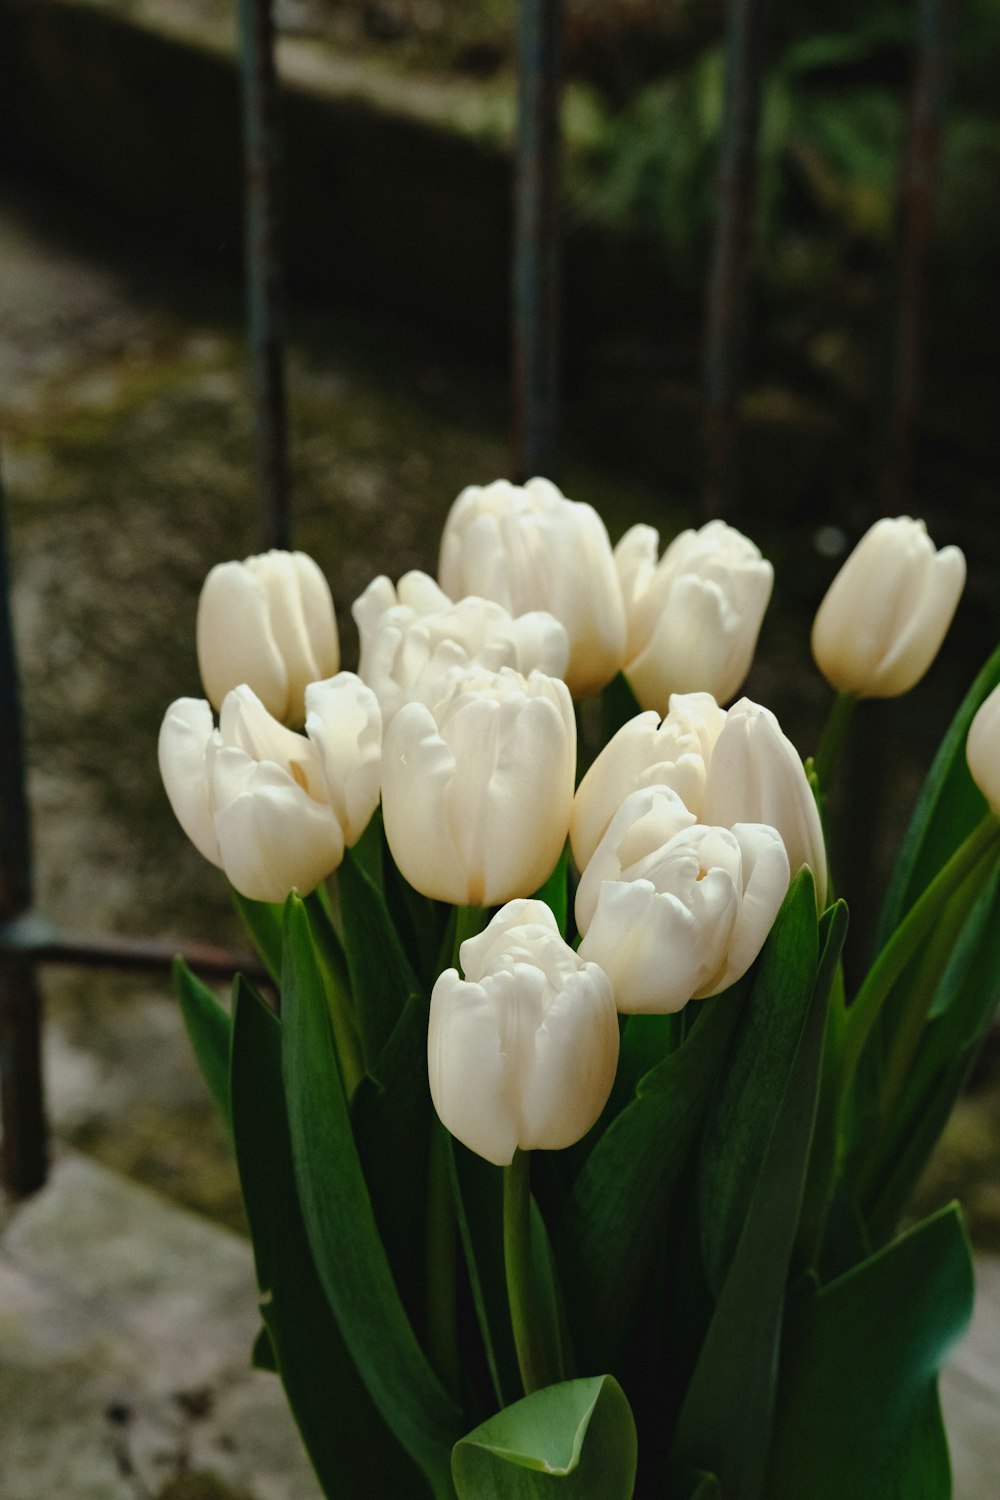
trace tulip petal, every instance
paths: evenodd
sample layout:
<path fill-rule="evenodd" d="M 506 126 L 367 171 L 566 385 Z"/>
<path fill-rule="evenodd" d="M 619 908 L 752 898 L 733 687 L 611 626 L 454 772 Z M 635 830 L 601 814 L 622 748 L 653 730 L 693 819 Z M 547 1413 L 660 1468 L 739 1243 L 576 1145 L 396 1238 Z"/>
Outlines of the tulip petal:
<path fill-rule="evenodd" d="M 397 713 L 385 733 L 382 764 L 382 797 L 385 832 L 392 858 L 408 883 L 426 896 L 460 905 L 471 904 L 470 881 L 450 832 L 446 810 L 449 788 L 455 773 L 455 758 L 440 734 L 431 711 L 422 704 L 408 704 Z"/>
<path fill-rule="evenodd" d="M 183 830 L 202 856 L 221 868 L 222 858 L 213 820 L 206 755 L 215 734 L 211 706 L 204 700 L 181 698 L 167 709 L 160 731 L 158 745 L 159 769 L 170 804 Z"/>
<path fill-rule="evenodd" d="M 218 710 L 228 692 L 241 683 L 251 683 L 266 709 L 280 719 L 286 718 L 289 690 L 288 673 L 272 629 L 269 596 L 264 581 L 239 562 L 228 562 L 215 566 L 207 576 L 199 599 L 196 629 L 197 652 L 201 677 L 209 701 Z"/>
<path fill-rule="evenodd" d="M 315 802 L 285 770 L 272 763 L 256 764 L 244 751 L 232 746 L 220 746 L 209 755 L 208 766 L 222 866 L 234 888 L 250 900 L 280 902 L 293 890 L 308 894 L 342 862 L 344 845 L 341 827 L 331 807 Z"/>
<path fill-rule="evenodd" d="M 464 1145 L 497 1166 L 509 1165 L 517 1147 L 517 1115 L 510 1103 L 511 1068 L 502 1047 L 497 1011 L 482 985 L 460 980 L 456 970 L 450 968 L 438 978 L 432 993 L 428 1034 L 428 1071 L 433 1104 L 445 1127 Z"/>
<path fill-rule="evenodd" d="M 353 846 L 369 823 L 379 801 L 381 773 L 382 719 L 377 697 L 354 673 L 343 672 L 328 680 L 311 684 L 305 689 L 306 735 L 315 747 L 322 765 L 325 798 L 333 808 L 340 823 L 348 846 Z"/>

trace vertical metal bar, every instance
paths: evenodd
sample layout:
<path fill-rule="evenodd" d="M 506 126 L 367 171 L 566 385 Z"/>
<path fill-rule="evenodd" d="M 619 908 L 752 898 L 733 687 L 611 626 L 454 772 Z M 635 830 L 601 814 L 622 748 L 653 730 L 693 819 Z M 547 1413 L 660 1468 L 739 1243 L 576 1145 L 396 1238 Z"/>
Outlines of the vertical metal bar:
<path fill-rule="evenodd" d="M 765 0 L 732 0 L 727 28 L 723 126 L 717 184 L 718 207 L 708 283 L 705 359 L 706 516 L 713 517 L 732 513 L 736 502 L 735 471 L 738 397 L 742 380 L 749 255 L 752 241 L 757 181 L 757 152 L 763 88 Z"/>
<path fill-rule="evenodd" d="M 0 957 L 0 1107 L 3 1129 L 2 1177 L 5 1188 L 18 1195 L 34 1191 L 44 1183 L 47 1166 L 47 1140 L 41 1070 L 41 999 L 32 962 L 21 957 Z M 0 925 L 13 920 L 29 908 L 32 897 L 31 840 L 18 675 L 11 609 L 4 491 L 0 475 Z"/>
<path fill-rule="evenodd" d="M 268 547 L 289 548 L 291 531 L 285 368 L 284 286 L 280 249 L 279 176 L 281 159 L 277 80 L 274 57 L 274 33 L 271 0 L 238 0 L 238 13 L 244 125 L 245 199 L 245 245 L 249 332 L 257 448 L 257 486 L 263 544 Z"/>
<path fill-rule="evenodd" d="M 917 41 L 908 135 L 902 166 L 900 192 L 901 227 L 898 266 L 898 297 L 892 365 L 892 387 L 884 481 L 887 503 L 894 512 L 906 510 L 919 394 L 928 268 L 934 221 L 934 195 L 949 67 L 950 0 L 917 0 Z"/>
<path fill-rule="evenodd" d="M 513 413 L 512 464 L 515 481 L 521 482 L 537 474 L 552 475 L 555 471 L 560 328 L 561 116 L 563 0 L 520 0 L 518 40 L 518 123 L 515 164 L 515 209 L 513 273 Z"/>

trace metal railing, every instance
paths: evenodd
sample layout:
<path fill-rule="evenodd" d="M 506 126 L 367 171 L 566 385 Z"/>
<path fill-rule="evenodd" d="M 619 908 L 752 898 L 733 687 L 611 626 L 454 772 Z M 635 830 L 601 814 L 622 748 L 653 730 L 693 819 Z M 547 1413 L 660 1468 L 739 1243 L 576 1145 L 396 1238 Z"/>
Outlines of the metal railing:
<path fill-rule="evenodd" d="M 6 548 L 6 524 L 0 487 L 0 897 L 0 1094 L 3 1128 L 2 1184 L 15 1195 L 31 1193 L 45 1181 L 47 1155 L 41 1062 L 41 1002 L 37 966 L 55 963 L 165 972 L 178 950 L 196 972 L 218 977 L 256 966 L 251 959 L 206 945 L 102 935 L 64 936 L 33 912 L 30 818 Z M 560 135 L 562 0 L 521 0 L 519 27 L 519 106 L 515 149 L 512 299 L 512 477 L 554 472 L 558 431 L 561 251 Z M 718 180 L 718 206 L 706 297 L 704 407 L 706 515 L 734 514 L 747 300 L 749 296 L 759 130 L 766 59 L 766 0 L 732 0 L 725 39 L 727 63 Z M 237 0 L 244 113 L 247 315 L 256 420 L 257 484 L 262 546 L 289 546 L 291 523 L 285 373 L 284 290 L 279 203 L 282 174 L 271 0 Z M 897 506 L 904 500 L 919 388 L 919 356 L 946 62 L 946 0 L 917 0 L 918 36 L 909 141 L 902 166 L 899 283 L 886 489 Z"/>

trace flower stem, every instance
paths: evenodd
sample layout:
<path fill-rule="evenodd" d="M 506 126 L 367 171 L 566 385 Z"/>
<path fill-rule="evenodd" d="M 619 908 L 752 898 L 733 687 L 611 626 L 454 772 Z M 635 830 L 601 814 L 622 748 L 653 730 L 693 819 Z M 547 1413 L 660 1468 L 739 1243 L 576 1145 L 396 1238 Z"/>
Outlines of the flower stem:
<path fill-rule="evenodd" d="M 821 790 L 827 793 L 846 745 L 850 726 L 858 699 L 855 694 L 841 692 L 835 698 L 814 759 L 814 766 Z"/>
<path fill-rule="evenodd" d="M 532 1252 L 531 1233 L 530 1154 L 517 1149 L 510 1165 L 503 1168 L 503 1198 L 504 1254 L 508 1299 L 519 1371 L 526 1396 L 554 1382 L 543 1334 L 544 1322 L 539 1304 Z"/>
<path fill-rule="evenodd" d="M 933 879 L 896 929 L 878 956 L 848 1012 L 842 1063 L 842 1094 L 846 1095 L 859 1059 L 887 997 L 906 966 L 956 890 L 981 863 L 993 857 L 1000 842 L 1000 820 L 990 812 L 971 832 Z"/>
<path fill-rule="evenodd" d="M 462 973 L 460 961 L 460 949 L 463 942 L 468 938 L 475 936 L 482 930 L 484 913 L 484 908 L 478 905 L 458 906 L 455 910 L 456 919 L 453 950 L 453 966 Z"/>

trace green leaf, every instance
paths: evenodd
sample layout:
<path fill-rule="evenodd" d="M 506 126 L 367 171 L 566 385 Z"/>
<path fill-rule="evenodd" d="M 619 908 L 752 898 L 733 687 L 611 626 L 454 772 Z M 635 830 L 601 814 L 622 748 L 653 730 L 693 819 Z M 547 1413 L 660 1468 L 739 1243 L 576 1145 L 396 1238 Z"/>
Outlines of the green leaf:
<path fill-rule="evenodd" d="M 1000 681 L 1000 648 L 996 649 L 972 685 L 943 740 L 926 779 L 915 808 L 892 875 L 877 928 L 876 951 L 880 950 L 911 906 L 950 856 L 985 814 L 986 805 L 968 770 L 965 747 L 969 726 L 980 705 Z"/>
<path fill-rule="evenodd" d="M 251 901 L 230 886 L 232 900 L 245 928 L 270 975 L 276 983 L 280 982 L 282 966 L 282 931 L 283 909 L 280 904 L 271 904 Z"/>
<path fill-rule="evenodd" d="M 421 1480 L 373 1405 L 357 1373 L 329 1307 L 315 1269 L 295 1189 L 293 1158 L 281 1076 L 281 1025 L 274 1013 L 244 980 L 237 980 L 234 1007 L 231 1089 L 233 1126 L 238 1168 L 252 1239 L 265 1326 L 255 1344 L 255 1356 L 266 1339 L 271 1351 L 271 1368 L 277 1367 L 302 1438 L 325 1493 L 420 1494 Z"/>
<path fill-rule="evenodd" d="M 886 1488 L 886 1474 L 899 1478 L 899 1449 L 905 1441 L 923 1449 L 940 1475 L 940 1433 L 926 1431 L 937 1373 L 947 1352 L 966 1326 L 972 1310 L 973 1284 L 969 1249 L 959 1211 L 953 1206 L 933 1216 L 859 1266 L 820 1290 L 800 1312 L 786 1342 L 767 1490 L 768 1500 L 886 1500 L 898 1494 L 909 1499 L 946 1500 L 948 1488 L 908 1489 Z"/>
<path fill-rule="evenodd" d="M 913 1424 L 889 1458 L 879 1480 L 878 1494 L 888 1500 L 951 1500 L 952 1490 L 950 1456 L 936 1382 L 928 1387 Z"/>
<path fill-rule="evenodd" d="M 671 1460 L 677 1468 L 693 1467 L 717 1474 L 725 1500 L 759 1500 L 775 1403 L 778 1352 L 784 1308 L 785 1290 L 799 1219 L 816 1110 L 829 996 L 829 976 L 819 977 L 801 1026 L 799 1043 L 782 1094 L 738 1242 L 687 1391 L 675 1434 Z"/>
<path fill-rule="evenodd" d="M 386 1047 L 373 1065 L 378 1078 L 363 1077 L 351 1101 L 351 1122 L 359 1157 L 381 1237 L 401 1295 L 411 1320 L 422 1318 L 425 1306 L 428 1167 L 432 1112 L 427 1076 L 428 1001 L 423 995 L 411 995 Z"/>
<path fill-rule="evenodd" d="M 278 1373 L 277 1359 L 274 1350 L 274 1346 L 268 1329 L 265 1324 L 259 1330 L 253 1345 L 251 1355 L 251 1363 L 253 1368 L 273 1373 Z"/>
<path fill-rule="evenodd" d="M 419 995 L 422 989 L 403 948 L 381 892 L 369 875 L 348 851 L 338 873 L 338 885 L 344 929 L 344 944 L 356 1019 L 368 1071 L 374 1072 L 410 996 Z"/>
<path fill-rule="evenodd" d="M 229 1084 L 232 1021 L 230 1015 L 220 1004 L 211 990 L 196 977 L 179 957 L 173 964 L 173 979 L 189 1038 L 198 1064 L 214 1103 L 230 1132 L 232 1128 L 230 1107 Z"/>
<path fill-rule="evenodd" d="M 460 1500 L 532 1500 L 554 1494 L 554 1482 L 566 1500 L 630 1500 L 634 1488 L 637 1454 L 635 1423 L 626 1396 L 612 1376 L 602 1376 L 565 1382 L 544 1388 L 502 1410 L 456 1444 L 452 1460 L 454 1480 Z"/>
<path fill-rule="evenodd" d="M 671 1194 L 701 1127 L 702 1118 L 722 1067 L 740 1015 L 742 995 L 736 989 L 698 1004 L 700 1015 L 682 1045 L 642 1078 L 635 1099 L 614 1119 L 592 1149 L 574 1183 L 556 1233 L 556 1249 L 579 1360 L 614 1367 L 630 1337 L 643 1286 L 665 1229 L 664 1218 Z"/>
<path fill-rule="evenodd" d="M 452 1187 L 460 1236 L 478 1325 L 496 1398 L 500 1405 L 507 1405 L 521 1388 L 507 1298 L 503 1244 L 503 1176 L 497 1169 L 453 1138 L 449 1138 Z"/>
<path fill-rule="evenodd" d="M 287 900 L 284 939 L 282 1061 L 299 1199 L 319 1277 L 353 1360 L 383 1418 L 427 1476 L 437 1496 L 450 1496 L 450 1452 L 462 1419 L 421 1350 L 403 1307 L 379 1233 L 353 1138 L 323 988 L 302 903 L 294 894 Z M 405 1154 L 409 1143 L 400 1140 L 398 1150 Z"/>
<path fill-rule="evenodd" d="M 734 1043 L 718 1100 L 708 1115 L 701 1150 L 699 1208 L 703 1257 L 710 1288 L 718 1295 L 735 1252 L 798 1046 L 816 977 L 819 954 L 814 882 L 806 867 L 793 882 L 765 946 Z"/>

